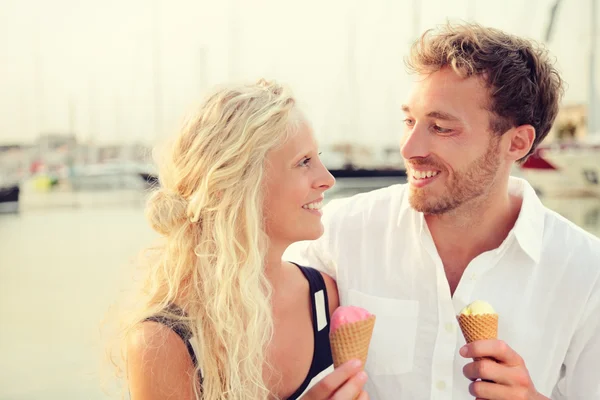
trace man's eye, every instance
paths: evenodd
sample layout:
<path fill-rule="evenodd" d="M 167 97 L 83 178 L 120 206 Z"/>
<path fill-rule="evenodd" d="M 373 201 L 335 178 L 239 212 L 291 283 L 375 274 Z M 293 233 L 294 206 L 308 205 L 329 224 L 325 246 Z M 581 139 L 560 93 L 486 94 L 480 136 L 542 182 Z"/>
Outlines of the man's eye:
<path fill-rule="evenodd" d="M 437 125 L 434 125 L 433 128 L 436 132 L 440 133 L 445 134 L 452 132 L 452 129 L 443 128 Z"/>

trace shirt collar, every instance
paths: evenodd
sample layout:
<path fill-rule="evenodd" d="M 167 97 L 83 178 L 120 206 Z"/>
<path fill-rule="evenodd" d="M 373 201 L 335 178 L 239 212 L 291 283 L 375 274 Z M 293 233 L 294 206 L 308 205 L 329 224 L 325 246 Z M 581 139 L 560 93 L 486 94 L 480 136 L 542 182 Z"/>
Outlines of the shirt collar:
<path fill-rule="evenodd" d="M 520 247 L 536 264 L 540 261 L 542 249 L 545 213 L 545 208 L 541 202 L 532 186 L 524 179 L 510 176 L 508 188 L 509 193 L 522 197 L 522 203 L 518 218 L 513 228 L 508 234 L 507 241 L 513 234 Z M 416 232 L 419 236 L 423 234 L 427 227 L 422 213 L 415 212 L 410 205 L 408 198 L 409 194 L 409 189 L 407 186 L 403 193 L 397 223 L 399 226 L 406 223 L 412 222 Z M 411 219 L 409 216 L 417 217 Z"/>
<path fill-rule="evenodd" d="M 509 184 L 509 193 L 520 196 L 523 198 L 520 212 L 512 231 L 522 249 L 536 264 L 540 261 L 542 250 L 545 215 L 545 208 L 541 202 L 532 186 L 522 178 L 510 177 Z"/>

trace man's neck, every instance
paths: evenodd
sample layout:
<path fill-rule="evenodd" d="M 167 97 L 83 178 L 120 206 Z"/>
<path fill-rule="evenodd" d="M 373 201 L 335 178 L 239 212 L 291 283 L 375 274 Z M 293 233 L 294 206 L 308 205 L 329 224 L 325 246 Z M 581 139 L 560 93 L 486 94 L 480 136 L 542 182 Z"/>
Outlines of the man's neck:
<path fill-rule="evenodd" d="M 507 189 L 502 192 L 491 194 L 484 199 L 475 200 L 450 213 L 442 215 L 426 215 L 425 219 L 441 259 L 445 266 L 453 265 L 463 271 L 453 271 L 462 273 L 470 261 L 482 253 L 498 248 L 506 238 L 516 221 L 520 211 L 522 198 L 509 195 Z"/>

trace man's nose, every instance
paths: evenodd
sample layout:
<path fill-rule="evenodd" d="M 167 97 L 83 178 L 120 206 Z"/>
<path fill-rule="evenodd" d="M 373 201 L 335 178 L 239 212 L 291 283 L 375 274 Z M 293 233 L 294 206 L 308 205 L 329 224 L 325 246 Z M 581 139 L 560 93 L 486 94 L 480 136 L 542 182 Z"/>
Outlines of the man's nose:
<path fill-rule="evenodd" d="M 406 160 L 413 158 L 426 158 L 429 154 L 429 143 L 427 135 L 427 131 L 417 124 L 413 128 L 405 133 L 401 140 L 401 144 L 400 148 L 402 157 Z"/>

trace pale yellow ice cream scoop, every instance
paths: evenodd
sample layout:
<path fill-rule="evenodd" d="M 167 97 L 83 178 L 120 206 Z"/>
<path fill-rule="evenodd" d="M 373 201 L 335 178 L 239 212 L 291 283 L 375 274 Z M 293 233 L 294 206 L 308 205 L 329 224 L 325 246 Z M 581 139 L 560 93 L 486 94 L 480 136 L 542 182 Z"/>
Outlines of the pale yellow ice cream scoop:
<path fill-rule="evenodd" d="M 457 317 L 457 319 L 466 341 L 468 343 L 479 340 L 497 339 L 498 331 L 498 321 L 499 317 L 491 305 L 484 301 L 480 300 L 476 300 L 465 307 Z"/>
<path fill-rule="evenodd" d="M 476 300 L 462 309 L 460 313 L 462 315 L 477 315 L 492 314 L 496 314 L 496 313 L 492 306 L 488 303 L 484 301 L 480 300 Z"/>

